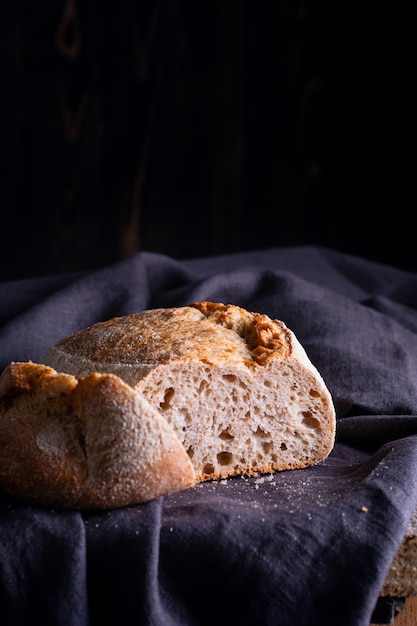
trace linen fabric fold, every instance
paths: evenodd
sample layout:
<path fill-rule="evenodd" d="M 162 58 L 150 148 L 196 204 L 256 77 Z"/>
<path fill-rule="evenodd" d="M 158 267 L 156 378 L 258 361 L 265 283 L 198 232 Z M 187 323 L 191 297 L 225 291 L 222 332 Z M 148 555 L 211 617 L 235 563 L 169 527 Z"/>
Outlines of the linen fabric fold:
<path fill-rule="evenodd" d="M 230 303 L 283 320 L 293 330 L 323 377 L 333 397 L 337 413 L 337 440 L 331 455 L 317 466 L 264 476 L 203 483 L 185 491 L 136 506 L 101 512 L 60 511 L 26 505 L 0 492 L 0 615 L 7 626 L 31 624 L 36 617 L 47 625 L 90 626 L 123 623 L 200 626 L 214 623 L 223 624 L 368 626 L 390 565 L 401 543 L 417 499 L 417 275 L 332 250 L 315 247 L 294 247 L 263 250 L 183 261 L 145 251 L 99 271 L 0 283 L 0 369 L 12 361 L 38 361 L 52 343 L 95 322 L 151 308 L 182 306 L 202 299 Z"/>

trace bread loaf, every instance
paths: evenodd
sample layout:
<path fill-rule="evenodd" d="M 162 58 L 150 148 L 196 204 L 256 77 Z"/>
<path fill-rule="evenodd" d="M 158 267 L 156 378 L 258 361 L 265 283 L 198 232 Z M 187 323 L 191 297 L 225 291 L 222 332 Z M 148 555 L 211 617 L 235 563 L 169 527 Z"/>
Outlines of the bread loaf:
<path fill-rule="evenodd" d="M 156 412 L 165 419 L 183 445 L 194 468 L 197 480 L 218 479 L 240 474 L 256 474 L 309 466 L 322 461 L 332 450 L 335 433 L 335 412 L 330 394 L 323 380 L 292 331 L 282 322 L 237 306 L 202 301 L 184 307 L 148 310 L 98 323 L 61 340 L 47 351 L 41 361 L 56 370 L 80 378 L 96 372 L 114 374 L 143 395 Z"/>
<path fill-rule="evenodd" d="M 184 489 L 195 483 L 195 474 L 185 450 L 166 421 L 143 397 L 115 375 L 94 373 L 80 380 L 43 365 L 26 362 L 9 364 L 0 377 L 0 485 L 13 495 L 25 501 L 56 507 L 87 509 L 111 508 L 147 501 L 164 494 Z"/>

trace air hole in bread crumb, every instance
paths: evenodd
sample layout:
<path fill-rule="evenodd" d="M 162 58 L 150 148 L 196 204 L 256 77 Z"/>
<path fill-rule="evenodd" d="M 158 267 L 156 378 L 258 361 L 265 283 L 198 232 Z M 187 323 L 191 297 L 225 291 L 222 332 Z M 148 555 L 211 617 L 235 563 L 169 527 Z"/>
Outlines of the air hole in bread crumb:
<path fill-rule="evenodd" d="M 283 450 L 287 450 L 287 446 L 283 441 L 280 445 L 280 449 Z"/>
<path fill-rule="evenodd" d="M 257 429 L 254 434 L 257 437 L 264 437 L 268 436 L 268 433 L 263 430 L 259 425 L 257 428 Z"/>
<path fill-rule="evenodd" d="M 217 459 L 219 464 L 223 466 L 230 465 L 233 459 L 233 457 L 232 453 L 225 451 L 218 453 L 217 455 Z"/>
<path fill-rule="evenodd" d="M 194 455 L 194 448 L 191 446 L 187 449 L 187 453 L 190 459 L 192 459 Z"/>
<path fill-rule="evenodd" d="M 214 472 L 214 468 L 213 464 L 209 463 L 208 463 L 204 466 L 203 471 L 203 473 L 206 474 L 213 474 Z"/>
<path fill-rule="evenodd" d="M 315 397 L 320 397 L 320 393 L 316 390 L 314 389 L 310 389 L 309 394 L 310 392 L 310 396 L 314 397 L 317 398 Z"/>
<path fill-rule="evenodd" d="M 236 376 L 234 375 L 229 374 L 225 374 L 224 376 L 223 374 L 223 379 L 231 383 L 235 383 L 237 380 Z"/>
<path fill-rule="evenodd" d="M 165 410 L 169 409 L 171 400 L 175 392 L 174 388 L 170 387 L 170 388 L 166 389 L 163 400 L 160 404 L 160 408 L 161 410 Z"/>
<path fill-rule="evenodd" d="M 318 429 L 319 425 L 319 420 L 313 416 L 311 412 L 309 411 L 304 411 L 302 412 L 303 418 L 303 424 L 304 424 L 308 427 L 314 429 Z"/>
<path fill-rule="evenodd" d="M 263 441 L 265 442 L 262 442 L 262 448 L 265 453 L 269 453 L 272 449 L 273 448 L 273 444 L 271 441 L 267 442 Z"/>
<path fill-rule="evenodd" d="M 228 427 L 222 431 L 219 435 L 219 438 L 223 440 L 230 440 L 234 439 L 234 436 L 230 434 L 229 429 L 229 427 Z"/>

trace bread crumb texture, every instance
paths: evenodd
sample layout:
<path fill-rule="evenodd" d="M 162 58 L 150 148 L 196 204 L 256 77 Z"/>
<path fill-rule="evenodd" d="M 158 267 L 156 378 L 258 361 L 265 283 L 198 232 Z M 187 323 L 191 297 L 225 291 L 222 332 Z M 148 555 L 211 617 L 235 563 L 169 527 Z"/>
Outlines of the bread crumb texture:
<path fill-rule="evenodd" d="M 205 480 L 222 479 L 237 475 L 257 475 L 313 465 L 326 458 L 334 445 L 335 413 L 331 396 L 323 380 L 292 331 L 282 322 L 231 304 L 200 302 L 184 307 L 148 310 L 98 323 L 65 338 L 50 348 L 38 364 L 10 364 L 0 380 L 0 480 L 5 487 L 21 496 L 58 505 L 65 495 L 67 505 L 81 508 L 112 507 L 146 500 Z"/>

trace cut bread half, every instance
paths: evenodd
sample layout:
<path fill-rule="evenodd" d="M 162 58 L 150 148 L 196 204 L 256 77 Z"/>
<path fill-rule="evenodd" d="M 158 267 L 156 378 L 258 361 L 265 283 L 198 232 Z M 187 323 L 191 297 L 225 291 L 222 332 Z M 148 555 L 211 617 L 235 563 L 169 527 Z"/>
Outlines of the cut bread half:
<path fill-rule="evenodd" d="M 335 412 L 331 396 L 321 376 L 294 334 L 283 322 L 259 313 L 253 313 L 235 305 L 200 301 L 184 307 L 148 310 L 98 323 L 77 332 L 52 346 L 41 361 L 61 372 L 81 377 L 97 372 L 114 374 L 141 393 L 172 429 L 188 454 L 198 480 L 219 479 L 240 474 L 256 474 L 304 467 L 316 464 L 326 458 L 334 446 L 335 428 Z"/>

